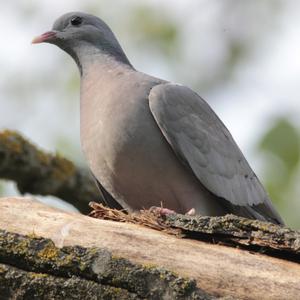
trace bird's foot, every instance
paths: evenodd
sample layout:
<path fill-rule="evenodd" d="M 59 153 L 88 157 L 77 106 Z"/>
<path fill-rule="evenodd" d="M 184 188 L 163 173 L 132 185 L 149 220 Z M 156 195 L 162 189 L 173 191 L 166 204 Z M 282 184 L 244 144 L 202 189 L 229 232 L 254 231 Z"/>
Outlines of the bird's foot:
<path fill-rule="evenodd" d="M 162 216 L 170 215 L 172 214 L 176 214 L 177 212 L 173 210 L 167 208 L 161 207 L 153 206 L 150 208 L 150 212 L 153 212 L 158 214 Z M 190 216 L 194 216 L 196 213 L 195 209 L 193 208 L 184 214 Z"/>
<path fill-rule="evenodd" d="M 195 216 L 196 214 L 195 208 L 190 209 L 187 213 L 186 211 L 185 215 L 191 216 Z"/>
<path fill-rule="evenodd" d="M 153 206 L 149 209 L 151 213 L 152 212 L 153 212 L 158 214 L 162 216 L 164 216 L 172 214 L 176 214 L 177 213 L 173 210 L 166 208 L 154 206 Z"/>

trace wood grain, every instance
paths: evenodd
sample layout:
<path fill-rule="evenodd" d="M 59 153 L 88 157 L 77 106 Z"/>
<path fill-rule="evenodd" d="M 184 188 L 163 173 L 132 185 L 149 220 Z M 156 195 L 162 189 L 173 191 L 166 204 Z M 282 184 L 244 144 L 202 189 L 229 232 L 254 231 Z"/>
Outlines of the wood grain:
<path fill-rule="evenodd" d="M 149 229 L 138 225 L 95 219 L 75 213 L 69 213 L 43 205 L 32 198 L 17 197 L 13 198 L 0 198 L 0 229 L 25 235 L 32 234 L 52 239 L 58 247 L 78 245 L 85 247 L 98 247 L 107 249 L 117 256 L 124 257 L 135 263 L 160 266 L 177 273 L 181 276 L 186 276 L 195 279 L 199 287 L 207 292 L 217 296 L 230 296 L 242 299 L 297 299 L 300 294 L 300 264 L 260 254 L 221 245 L 207 243 L 190 239 L 181 239 L 162 232 Z"/>

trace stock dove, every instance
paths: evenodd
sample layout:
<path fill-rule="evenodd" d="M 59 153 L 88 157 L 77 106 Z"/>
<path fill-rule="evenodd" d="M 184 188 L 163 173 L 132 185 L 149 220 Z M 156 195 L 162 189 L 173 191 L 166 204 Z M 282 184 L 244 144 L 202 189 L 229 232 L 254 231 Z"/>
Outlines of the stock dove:
<path fill-rule="evenodd" d="M 81 145 L 89 166 L 109 206 L 133 211 L 160 205 L 180 213 L 191 211 L 203 215 L 222 215 L 230 213 L 254 219 L 266 220 L 278 224 L 284 223 L 276 211 L 262 185 L 248 163 L 226 127 L 206 102 L 196 93 L 187 87 L 156 78 L 138 71 L 132 66 L 110 28 L 100 19 L 92 15 L 79 12 L 72 12 L 64 15 L 56 20 L 51 30 L 34 39 L 33 43 L 47 42 L 56 45 L 71 55 L 77 64 L 81 75 L 80 119 Z"/>

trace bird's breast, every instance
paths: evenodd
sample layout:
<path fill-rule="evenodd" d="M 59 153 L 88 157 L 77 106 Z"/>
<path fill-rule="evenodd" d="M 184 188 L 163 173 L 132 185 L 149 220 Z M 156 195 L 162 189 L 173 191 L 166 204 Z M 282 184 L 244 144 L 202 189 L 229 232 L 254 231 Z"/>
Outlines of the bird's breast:
<path fill-rule="evenodd" d="M 202 203 L 199 199 L 207 196 L 192 173 L 183 167 L 161 132 L 153 117 L 149 107 L 148 96 L 151 89 L 155 82 L 139 80 L 135 85 L 135 79 L 123 80 L 114 86 L 108 82 L 102 81 L 95 85 L 90 83 L 81 91 L 81 141 L 83 150 L 91 170 L 103 187 L 125 208 L 132 210 L 136 210 L 153 206 L 159 206 L 163 203 L 167 207 L 183 213 L 194 207 L 199 211 L 198 206 Z M 207 209 L 201 208 L 204 213 Z"/>
<path fill-rule="evenodd" d="M 148 101 L 148 92 L 152 86 L 147 87 L 139 85 L 131 87 L 122 85 L 113 88 L 103 82 L 95 87 L 91 84 L 81 92 L 81 140 L 82 148 L 91 170 L 104 187 L 116 198 L 122 198 L 126 187 L 122 188 L 129 178 L 138 185 L 138 179 L 144 174 L 146 169 L 145 162 L 152 162 L 152 165 L 160 161 L 154 157 L 158 151 L 154 151 L 162 141 L 157 138 L 160 134 L 159 130 L 150 112 Z M 135 89 L 135 93 L 128 93 L 131 89 Z M 157 130 L 156 134 L 152 133 Z"/>

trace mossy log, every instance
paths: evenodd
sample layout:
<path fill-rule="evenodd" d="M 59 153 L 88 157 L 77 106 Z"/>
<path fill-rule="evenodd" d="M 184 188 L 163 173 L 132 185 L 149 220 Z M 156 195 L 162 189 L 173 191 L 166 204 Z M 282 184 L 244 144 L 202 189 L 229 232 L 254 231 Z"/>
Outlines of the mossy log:
<path fill-rule="evenodd" d="M 10 130 L 5 130 L 0 132 L 0 178 L 15 181 L 19 190 L 22 194 L 27 193 L 38 195 L 53 195 L 73 205 L 83 213 L 87 213 L 89 209 L 88 205 L 89 201 L 101 201 L 100 193 L 89 171 L 75 166 L 72 162 L 64 158 L 57 154 L 53 154 L 45 152 L 39 149 L 34 145 L 28 141 L 18 133 Z"/>
<path fill-rule="evenodd" d="M 40 300 L 47 299 L 63 300 L 68 299 L 76 299 L 80 300 L 85 299 L 106 299 L 125 300 L 138 299 L 137 294 L 130 293 L 124 289 L 96 283 L 96 282 L 73 276 L 64 277 L 56 275 L 51 275 L 44 273 L 31 272 L 10 266 L 11 265 L 0 264 L 0 299 L 3 300 L 13 299 L 32 300 L 36 299 Z"/>
<path fill-rule="evenodd" d="M 166 298 L 171 299 L 213 299 L 199 290 L 194 281 L 182 278 L 164 269 L 139 265 L 122 258 L 114 257 L 109 251 L 99 248 L 86 248 L 78 246 L 71 246 L 59 248 L 49 239 L 35 237 L 34 235 L 25 236 L 0 230 L 0 257 L 2 264 L 0 264 L 0 298 L 22 295 L 22 299 L 61 299 L 65 298 L 70 299 L 143 299 L 147 298 L 160 299 Z"/>
<path fill-rule="evenodd" d="M 85 299 L 154 299 L 212 299 L 224 297 L 228 299 L 298 299 L 300 292 L 300 265 L 297 261 L 299 257 L 299 233 L 270 224 L 231 216 L 216 218 L 201 217 L 193 218 L 178 215 L 156 220 L 160 226 L 157 231 L 138 224 L 133 224 L 93 218 L 74 213 L 69 213 L 49 207 L 32 199 L 31 198 L 1 198 L 0 203 L 0 293 L 10 295 L 15 291 L 21 295 L 18 299 L 59 299 L 71 294 L 70 299 L 80 299 L 81 292 L 86 294 Z M 262 252 L 265 248 L 273 251 Z M 243 247 L 251 247 L 249 251 Z M 134 217 L 135 223 L 139 220 Z"/>

